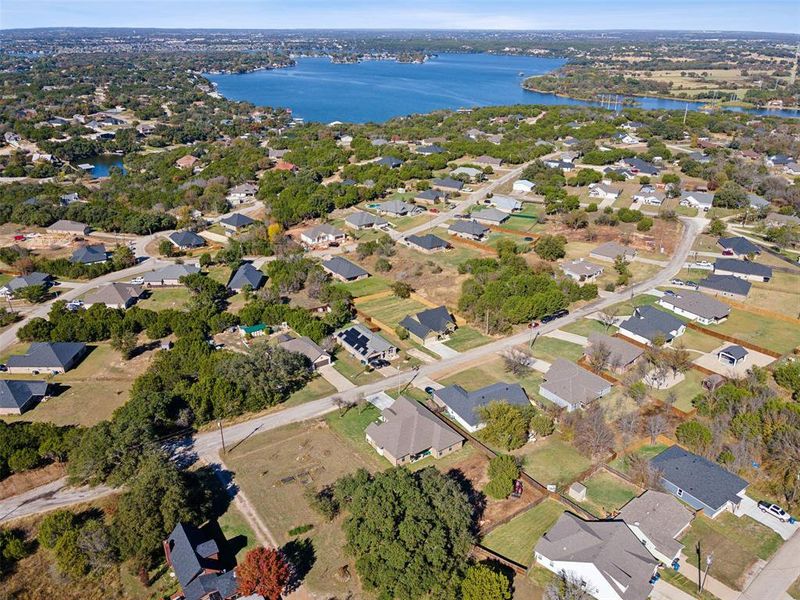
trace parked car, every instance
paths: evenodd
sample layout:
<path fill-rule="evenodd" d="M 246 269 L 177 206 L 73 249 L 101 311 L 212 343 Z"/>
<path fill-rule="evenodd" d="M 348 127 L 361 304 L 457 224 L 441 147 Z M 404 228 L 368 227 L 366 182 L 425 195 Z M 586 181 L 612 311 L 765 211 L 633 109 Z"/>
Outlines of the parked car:
<path fill-rule="evenodd" d="M 732 249 L 727 249 L 727 248 L 723 250 L 722 255 L 725 256 L 733 256 L 734 254 L 734 253 Z"/>
<path fill-rule="evenodd" d="M 141 276 L 135 278 L 130 281 L 130 284 L 136 285 L 140 285 L 144 283 L 144 278 Z"/>
<path fill-rule="evenodd" d="M 532 321 L 529 325 L 529 328 L 533 329 L 539 327 L 540 325 L 540 323 L 536 321 Z"/>
<path fill-rule="evenodd" d="M 435 391 L 433 387 L 429 386 L 428 386 L 424 388 L 425 393 L 429 395 L 433 395 L 434 391 Z"/>
<path fill-rule="evenodd" d="M 672 290 L 666 289 L 668 290 L 664 290 L 664 295 L 669 296 L 674 296 L 677 294 Z"/>
<path fill-rule="evenodd" d="M 759 509 L 763 512 L 771 515 L 775 517 L 782 522 L 786 522 L 791 518 L 789 514 L 784 510 L 777 505 L 764 501 L 759 501 L 758 504 Z"/>
<path fill-rule="evenodd" d="M 554 315 L 546 315 L 541 318 L 541 323 L 544 324 L 551 322 L 558 318 Z"/>
<path fill-rule="evenodd" d="M 672 279 L 670 283 L 673 285 L 685 285 L 685 282 L 680 279 L 675 278 L 673 279 Z"/>
<path fill-rule="evenodd" d="M 566 309 L 561 309 L 553 313 L 555 318 L 558 319 L 566 316 L 569 315 L 569 311 Z"/>
<path fill-rule="evenodd" d="M 6 372 L 7 370 L 7 366 L 4 364 L 0 364 L 0 372 Z"/>

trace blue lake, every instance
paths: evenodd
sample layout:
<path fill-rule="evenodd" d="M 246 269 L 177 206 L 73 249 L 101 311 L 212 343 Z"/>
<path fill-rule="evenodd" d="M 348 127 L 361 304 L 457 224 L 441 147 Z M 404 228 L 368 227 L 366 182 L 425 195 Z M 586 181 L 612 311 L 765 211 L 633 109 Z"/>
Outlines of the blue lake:
<path fill-rule="evenodd" d="M 218 92 L 229 99 L 247 101 L 260 106 L 285 107 L 292 109 L 294 116 L 310 121 L 381 122 L 393 117 L 415 113 L 424 113 L 439 109 L 454 109 L 481 106 L 524 104 L 600 106 L 594 103 L 524 90 L 521 86 L 524 76 L 545 74 L 563 65 L 566 61 L 562 59 L 481 54 L 442 54 L 423 64 L 398 63 L 394 61 L 366 61 L 354 64 L 334 64 L 327 58 L 299 58 L 295 67 L 238 74 L 210 74 L 205 76 L 217 85 Z M 686 101 L 652 98 L 636 98 L 641 108 L 682 110 L 688 105 Z M 784 116 L 798 116 L 798 111 L 783 111 L 747 110 L 754 114 L 778 114 Z M 689 110 L 698 110 L 703 104 L 689 102 Z"/>
<path fill-rule="evenodd" d="M 85 161 L 88 163 L 93 165 L 93 168 L 89 171 L 93 178 L 97 178 L 108 177 L 112 167 L 119 167 L 124 173 L 125 169 L 123 165 L 123 160 L 121 156 L 112 154 L 108 154 L 106 155 L 100 155 Z"/>

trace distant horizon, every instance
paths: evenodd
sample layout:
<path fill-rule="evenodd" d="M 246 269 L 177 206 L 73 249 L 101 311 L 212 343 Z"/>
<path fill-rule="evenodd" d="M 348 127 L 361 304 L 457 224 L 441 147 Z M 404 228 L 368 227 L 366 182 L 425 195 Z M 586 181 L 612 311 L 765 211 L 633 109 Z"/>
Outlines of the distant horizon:
<path fill-rule="evenodd" d="M 488 5 L 484 0 L 406 0 L 401 8 L 379 0 L 294 0 L 288 4 L 274 0 L 117 0 L 110 6 L 106 0 L 4 0 L 0 9 L 0 30 L 91 28 L 201 30 L 291 30 L 493 31 L 653 31 L 800 34 L 800 4 L 795 0 L 654 0 L 646 4 L 633 0 L 616 0 L 612 5 L 593 0 L 563 0 L 556 5 L 532 0 L 506 0 L 496 5 Z"/>

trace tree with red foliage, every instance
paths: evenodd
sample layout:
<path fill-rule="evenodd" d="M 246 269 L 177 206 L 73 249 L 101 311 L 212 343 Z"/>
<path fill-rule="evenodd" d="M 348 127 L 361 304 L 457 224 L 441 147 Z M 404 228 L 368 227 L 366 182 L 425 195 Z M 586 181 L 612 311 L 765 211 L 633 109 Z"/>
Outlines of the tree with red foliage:
<path fill-rule="evenodd" d="M 239 592 L 245 595 L 254 594 L 259 594 L 267 600 L 279 600 L 282 591 L 291 578 L 291 568 L 280 551 L 266 548 L 256 548 L 248 552 L 242 564 L 238 566 L 236 570 Z"/>

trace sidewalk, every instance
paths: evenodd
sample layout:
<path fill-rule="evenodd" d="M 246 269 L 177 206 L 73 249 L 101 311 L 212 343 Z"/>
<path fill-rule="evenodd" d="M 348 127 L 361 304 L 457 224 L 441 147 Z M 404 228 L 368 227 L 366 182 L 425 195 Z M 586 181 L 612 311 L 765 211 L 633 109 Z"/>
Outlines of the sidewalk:
<path fill-rule="evenodd" d="M 694 597 L 661 579 L 656 583 L 650 596 L 651 600 L 694 600 Z"/>
<path fill-rule="evenodd" d="M 705 583 L 704 588 L 722 600 L 737 600 L 740 596 L 740 592 L 732 589 L 715 579 L 710 573 L 705 579 Z M 687 557 L 682 553 L 680 557 L 680 573 L 684 576 L 692 581 L 698 581 L 698 572 L 696 568 L 688 562 Z"/>

